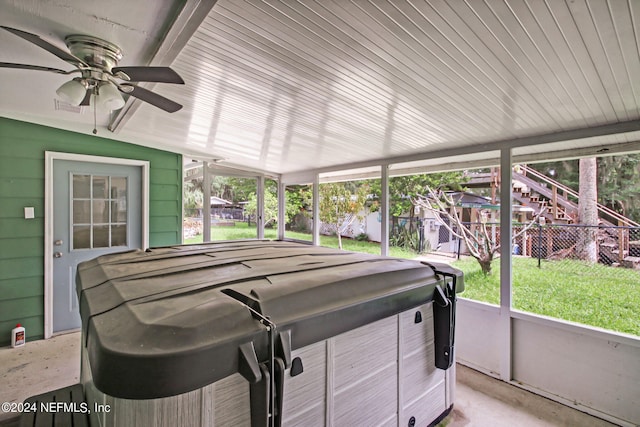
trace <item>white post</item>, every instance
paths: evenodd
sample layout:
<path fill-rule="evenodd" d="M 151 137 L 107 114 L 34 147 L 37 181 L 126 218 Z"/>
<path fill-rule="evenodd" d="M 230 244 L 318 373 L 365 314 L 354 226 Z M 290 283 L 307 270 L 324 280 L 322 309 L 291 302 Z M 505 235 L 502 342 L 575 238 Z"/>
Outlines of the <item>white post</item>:
<path fill-rule="evenodd" d="M 380 247 L 382 256 L 389 256 L 389 165 L 381 165 L 381 199 L 380 203 L 381 215 L 381 243 Z"/>
<path fill-rule="evenodd" d="M 277 232 L 278 240 L 284 240 L 285 234 L 285 223 L 286 197 L 285 184 L 280 179 L 278 182 L 278 189 L 277 193 L 278 203 L 278 213 Z"/>
<path fill-rule="evenodd" d="M 207 161 L 202 161 L 203 173 L 203 205 L 202 209 L 203 221 L 203 242 L 207 242 L 211 241 L 211 179 L 209 167 Z"/>
<path fill-rule="evenodd" d="M 500 347 L 500 378 L 505 381 L 510 381 L 512 377 L 512 340 L 511 315 L 512 293 L 512 173 L 512 154 L 510 148 L 505 148 L 501 150 L 500 172 L 501 176 L 500 191 L 500 242 L 501 246 L 500 269 Z"/>
<path fill-rule="evenodd" d="M 313 182 L 313 203 L 312 201 L 313 209 L 313 224 L 312 229 L 313 234 L 312 241 L 314 246 L 320 246 L 320 220 L 319 197 L 319 187 L 320 183 L 319 178 L 319 174 L 315 174 Z"/>
<path fill-rule="evenodd" d="M 256 190 L 257 200 L 257 212 L 256 216 L 257 236 L 258 239 L 264 239 L 264 217 L 265 185 L 265 180 L 264 176 L 260 175 L 257 179 L 257 186 Z"/>

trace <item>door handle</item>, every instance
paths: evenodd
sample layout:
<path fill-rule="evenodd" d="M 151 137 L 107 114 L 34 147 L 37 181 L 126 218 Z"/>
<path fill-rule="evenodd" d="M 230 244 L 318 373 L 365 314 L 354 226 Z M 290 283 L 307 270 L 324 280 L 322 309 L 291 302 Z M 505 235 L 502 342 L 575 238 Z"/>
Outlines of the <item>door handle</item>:
<path fill-rule="evenodd" d="M 63 256 L 62 252 L 55 252 L 54 254 L 54 258 L 61 258 Z"/>

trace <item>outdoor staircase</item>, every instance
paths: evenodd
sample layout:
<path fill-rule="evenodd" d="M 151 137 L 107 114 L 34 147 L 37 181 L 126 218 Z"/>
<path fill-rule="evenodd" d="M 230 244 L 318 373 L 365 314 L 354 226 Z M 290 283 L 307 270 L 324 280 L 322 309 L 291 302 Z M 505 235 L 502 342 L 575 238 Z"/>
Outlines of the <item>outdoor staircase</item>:
<path fill-rule="evenodd" d="M 579 194 L 570 188 L 525 165 L 519 165 L 513 172 L 512 178 L 513 186 L 513 197 L 521 203 L 534 208 L 536 213 L 544 210 L 542 214 L 549 222 L 560 224 L 573 224 L 577 219 Z M 619 226 L 638 227 L 640 224 L 599 203 L 597 205 L 600 225 L 607 226 Z"/>
<path fill-rule="evenodd" d="M 522 205 L 532 208 L 535 215 L 540 212 L 545 219 L 547 224 L 577 226 L 579 193 L 570 188 L 525 165 L 517 165 L 512 172 L 512 197 Z M 631 237 L 630 233 L 636 233 L 640 224 L 603 205 L 598 204 L 600 255 L 600 259 L 607 259 L 609 264 L 615 262 L 630 268 L 640 268 L 640 241 Z M 498 180 L 499 174 L 494 171 L 490 173 L 474 174 L 466 184 L 468 187 L 491 188 L 494 195 L 499 184 Z M 549 236 L 548 241 L 553 243 L 553 238 Z"/>
<path fill-rule="evenodd" d="M 574 224 L 577 220 L 579 194 L 570 188 L 525 165 L 519 165 L 512 171 L 512 180 L 513 188 L 512 197 L 524 206 L 532 208 L 536 214 L 541 211 L 548 224 Z M 603 205 L 598 204 L 598 213 L 601 226 L 616 226 L 639 227 L 639 224 Z M 465 183 L 466 186 L 471 187 L 487 188 L 498 185 L 497 179 L 499 175 L 495 173 L 487 173 L 473 174 L 469 182 Z"/>
<path fill-rule="evenodd" d="M 578 208 L 577 203 L 569 199 L 569 194 L 562 184 L 552 180 L 532 169 L 521 165 L 518 169 L 513 171 L 512 179 L 513 191 L 513 198 L 523 205 L 532 208 L 536 214 L 542 211 L 541 216 L 544 217 L 547 223 L 562 224 L 573 224 L 577 218 Z M 539 180 L 532 178 L 531 175 L 538 177 Z M 545 179 L 540 179 L 539 175 Z M 560 195 L 557 190 L 561 190 Z"/>

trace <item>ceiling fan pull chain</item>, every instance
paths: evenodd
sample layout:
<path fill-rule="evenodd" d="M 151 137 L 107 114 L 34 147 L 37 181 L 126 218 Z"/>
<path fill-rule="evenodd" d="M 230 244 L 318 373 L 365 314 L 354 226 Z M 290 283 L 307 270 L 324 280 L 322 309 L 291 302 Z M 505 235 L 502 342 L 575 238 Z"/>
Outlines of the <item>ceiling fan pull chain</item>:
<path fill-rule="evenodd" d="M 94 92 L 93 107 L 94 125 L 93 134 L 96 135 L 97 135 L 97 94 L 95 93 L 97 90 L 97 85 L 95 89 L 94 87 Z"/>

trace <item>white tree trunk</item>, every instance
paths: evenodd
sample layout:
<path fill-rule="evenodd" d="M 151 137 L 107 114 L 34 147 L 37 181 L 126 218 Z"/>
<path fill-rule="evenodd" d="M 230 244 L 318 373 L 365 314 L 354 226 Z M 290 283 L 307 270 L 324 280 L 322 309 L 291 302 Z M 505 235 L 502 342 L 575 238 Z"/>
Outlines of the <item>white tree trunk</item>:
<path fill-rule="evenodd" d="M 596 158 L 581 158 L 579 164 L 580 168 L 579 173 L 579 192 L 578 215 L 578 224 L 591 227 L 579 228 L 576 246 L 576 253 L 579 259 L 591 262 L 598 262 L 597 228 L 598 222 L 597 197 L 597 167 Z"/>

